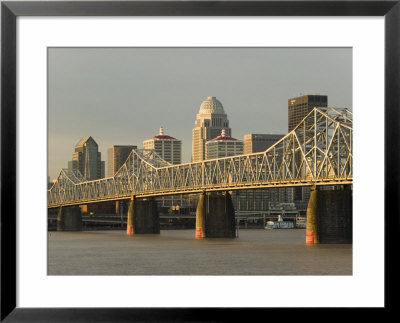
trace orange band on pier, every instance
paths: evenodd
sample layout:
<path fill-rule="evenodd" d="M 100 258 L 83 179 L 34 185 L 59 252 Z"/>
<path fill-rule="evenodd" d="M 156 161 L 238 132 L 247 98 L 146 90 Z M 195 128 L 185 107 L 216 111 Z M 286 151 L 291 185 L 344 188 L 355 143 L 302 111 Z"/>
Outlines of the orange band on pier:
<path fill-rule="evenodd" d="M 306 231 L 306 243 L 307 245 L 314 244 L 314 231 Z"/>
<path fill-rule="evenodd" d="M 127 235 L 133 235 L 133 226 L 132 225 L 128 225 L 127 228 Z"/>
<path fill-rule="evenodd" d="M 195 237 L 198 238 L 202 238 L 202 229 L 201 227 L 197 227 L 196 230 L 196 232 Z"/>

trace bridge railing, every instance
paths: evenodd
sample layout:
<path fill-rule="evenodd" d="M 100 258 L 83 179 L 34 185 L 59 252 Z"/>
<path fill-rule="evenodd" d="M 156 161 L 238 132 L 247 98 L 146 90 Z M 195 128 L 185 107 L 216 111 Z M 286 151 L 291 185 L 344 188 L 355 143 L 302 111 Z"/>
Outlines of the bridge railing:
<path fill-rule="evenodd" d="M 122 198 L 126 198 L 131 195 L 144 196 L 157 196 L 175 194 L 199 192 L 203 190 L 230 190 L 250 188 L 307 185 L 315 184 L 320 185 L 346 183 L 352 183 L 352 113 L 346 109 L 314 108 L 296 128 L 264 152 L 220 158 L 193 163 L 174 165 L 169 164 L 152 152 L 141 150 L 133 150 L 122 167 L 113 177 L 90 181 L 85 181 L 77 171 L 62 170 L 56 182 L 48 192 L 48 207 L 66 204 L 75 204 Z"/>

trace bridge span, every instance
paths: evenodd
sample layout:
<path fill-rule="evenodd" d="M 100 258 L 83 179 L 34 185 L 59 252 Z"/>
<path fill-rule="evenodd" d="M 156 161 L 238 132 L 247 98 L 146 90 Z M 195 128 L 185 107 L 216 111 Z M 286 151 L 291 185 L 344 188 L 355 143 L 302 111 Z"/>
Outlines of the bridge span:
<path fill-rule="evenodd" d="M 210 192 L 226 192 L 237 190 L 276 187 L 310 186 L 315 187 L 326 185 L 351 185 L 353 178 L 352 155 L 352 113 L 347 109 L 323 108 L 314 108 L 294 129 L 264 152 L 227 157 L 177 165 L 172 165 L 163 160 L 152 150 L 137 149 L 132 151 L 124 164 L 113 177 L 87 181 L 78 170 L 62 169 L 56 181 L 48 191 L 48 208 L 57 208 L 77 206 L 86 204 L 129 199 L 137 204 L 140 199 L 161 196 Z M 225 202 L 225 209 L 232 209 L 229 199 Z"/>
<path fill-rule="evenodd" d="M 124 164 L 114 176 L 97 180 L 88 181 L 76 170 L 62 169 L 56 181 L 48 191 L 48 208 L 70 205 L 75 205 L 130 198 L 133 194 L 137 197 L 145 197 L 218 191 L 264 188 L 269 187 L 331 185 L 352 184 L 352 114 L 348 109 L 315 108 L 298 126 L 279 141 L 264 152 L 215 159 L 177 165 L 172 165 L 161 159 L 153 150 L 133 150 Z"/>

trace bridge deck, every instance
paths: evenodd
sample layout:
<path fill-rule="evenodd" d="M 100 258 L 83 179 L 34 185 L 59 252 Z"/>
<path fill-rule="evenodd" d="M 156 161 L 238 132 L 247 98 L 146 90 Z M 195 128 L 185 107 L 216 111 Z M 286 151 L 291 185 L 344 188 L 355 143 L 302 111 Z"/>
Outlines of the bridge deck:
<path fill-rule="evenodd" d="M 296 128 L 264 152 L 234 156 L 177 165 L 168 164 L 153 151 L 147 150 L 133 150 L 120 170 L 112 177 L 87 182 L 77 170 L 62 169 L 57 180 L 48 192 L 48 208 L 69 205 L 74 205 L 126 199 L 133 195 L 141 197 L 199 193 L 203 191 L 228 191 L 274 187 L 352 184 L 352 113 L 346 109 L 314 108 Z"/>

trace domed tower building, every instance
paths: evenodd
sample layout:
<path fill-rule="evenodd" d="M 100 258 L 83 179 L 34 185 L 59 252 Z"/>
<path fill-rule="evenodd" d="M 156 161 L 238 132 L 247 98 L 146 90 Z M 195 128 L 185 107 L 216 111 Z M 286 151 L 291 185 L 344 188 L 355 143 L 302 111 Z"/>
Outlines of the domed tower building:
<path fill-rule="evenodd" d="M 206 150 L 205 143 L 210 140 L 215 138 L 220 135 L 223 129 L 225 129 L 225 136 L 231 136 L 231 130 L 229 127 L 229 121 L 223 107 L 222 103 L 213 96 L 209 96 L 201 105 L 195 121 L 195 126 L 192 131 L 192 162 L 204 161 L 206 157 Z"/>

